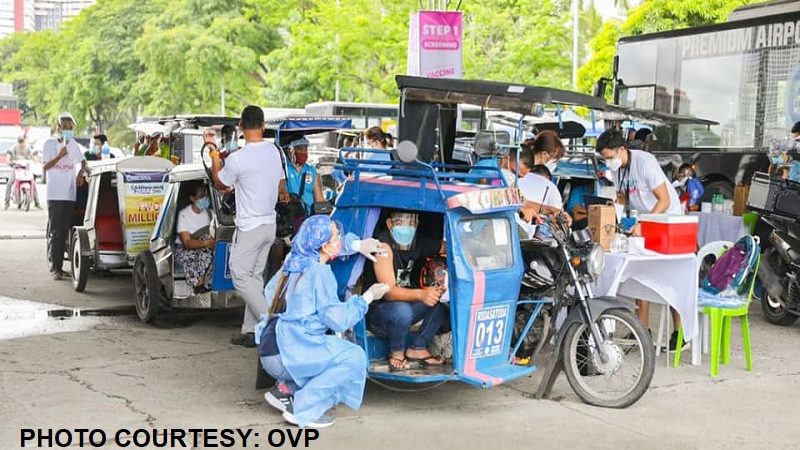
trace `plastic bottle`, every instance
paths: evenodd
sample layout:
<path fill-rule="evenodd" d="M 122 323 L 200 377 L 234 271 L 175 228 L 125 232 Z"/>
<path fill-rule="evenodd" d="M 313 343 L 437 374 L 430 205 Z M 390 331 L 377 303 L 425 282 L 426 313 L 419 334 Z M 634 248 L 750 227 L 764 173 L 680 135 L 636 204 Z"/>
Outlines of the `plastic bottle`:
<path fill-rule="evenodd" d="M 106 143 L 102 145 L 101 153 L 101 157 L 102 159 L 106 159 L 110 158 L 110 146 Z"/>
<path fill-rule="evenodd" d="M 716 192 L 712 197 L 712 212 L 718 213 L 722 213 L 724 208 L 724 202 L 725 198 L 722 193 Z"/>

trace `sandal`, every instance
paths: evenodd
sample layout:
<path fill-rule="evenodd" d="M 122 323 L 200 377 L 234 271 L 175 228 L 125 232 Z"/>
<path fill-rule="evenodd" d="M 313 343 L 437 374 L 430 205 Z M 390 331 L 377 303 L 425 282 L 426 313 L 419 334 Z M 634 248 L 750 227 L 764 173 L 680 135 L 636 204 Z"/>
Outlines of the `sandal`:
<path fill-rule="evenodd" d="M 391 372 L 400 372 L 405 371 L 411 369 L 407 364 L 408 360 L 405 358 L 398 358 L 389 356 L 388 360 L 389 370 Z M 398 365 L 392 364 L 392 360 L 400 363 Z"/>
<path fill-rule="evenodd" d="M 444 361 L 437 357 L 432 355 L 422 358 L 415 358 L 407 357 L 407 362 L 414 362 L 419 363 L 423 367 L 439 367 L 444 365 Z M 441 362 L 429 362 L 432 360 Z"/>

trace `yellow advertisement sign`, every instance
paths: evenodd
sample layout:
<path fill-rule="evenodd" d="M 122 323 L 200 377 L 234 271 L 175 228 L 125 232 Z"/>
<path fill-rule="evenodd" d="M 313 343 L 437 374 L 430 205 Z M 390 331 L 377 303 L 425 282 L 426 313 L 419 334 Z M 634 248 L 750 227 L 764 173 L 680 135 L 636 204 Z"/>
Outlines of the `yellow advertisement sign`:
<path fill-rule="evenodd" d="M 134 255 L 149 248 L 149 241 L 164 199 L 164 194 L 166 187 L 164 180 L 164 172 L 144 173 L 124 173 L 125 183 L 125 196 L 124 203 L 125 213 L 124 217 L 125 225 L 125 246 L 127 255 Z"/>

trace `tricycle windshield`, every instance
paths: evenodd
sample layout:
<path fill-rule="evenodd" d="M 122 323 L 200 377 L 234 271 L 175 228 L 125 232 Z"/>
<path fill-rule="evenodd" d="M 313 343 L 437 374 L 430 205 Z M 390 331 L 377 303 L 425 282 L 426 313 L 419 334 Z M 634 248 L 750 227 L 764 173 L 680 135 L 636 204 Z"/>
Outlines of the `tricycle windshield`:
<path fill-rule="evenodd" d="M 514 264 L 511 242 L 511 225 L 506 217 L 473 217 L 460 220 L 457 225 L 458 238 L 465 258 L 472 269 L 483 272 L 510 268 Z"/>

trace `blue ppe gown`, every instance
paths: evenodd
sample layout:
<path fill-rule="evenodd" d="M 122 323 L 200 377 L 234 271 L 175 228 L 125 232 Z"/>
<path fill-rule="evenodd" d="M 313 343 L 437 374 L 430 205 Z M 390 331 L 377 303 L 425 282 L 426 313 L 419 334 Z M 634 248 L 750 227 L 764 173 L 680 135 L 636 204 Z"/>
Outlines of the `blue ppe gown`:
<path fill-rule="evenodd" d="M 361 406 L 366 380 L 366 354 L 359 346 L 335 336 L 325 334 L 328 330 L 343 332 L 351 328 L 365 316 L 369 305 L 361 295 L 354 296 L 342 303 L 337 296 L 337 282 L 329 265 L 314 261 L 304 273 L 289 273 L 286 295 L 286 311 L 280 315 L 276 328 L 277 343 L 283 364 L 299 388 L 294 394 L 293 414 L 302 428 L 320 417 L 336 404 L 342 403 L 355 410 Z M 271 303 L 280 278 L 280 272 L 271 279 L 266 289 L 267 300 Z"/>

